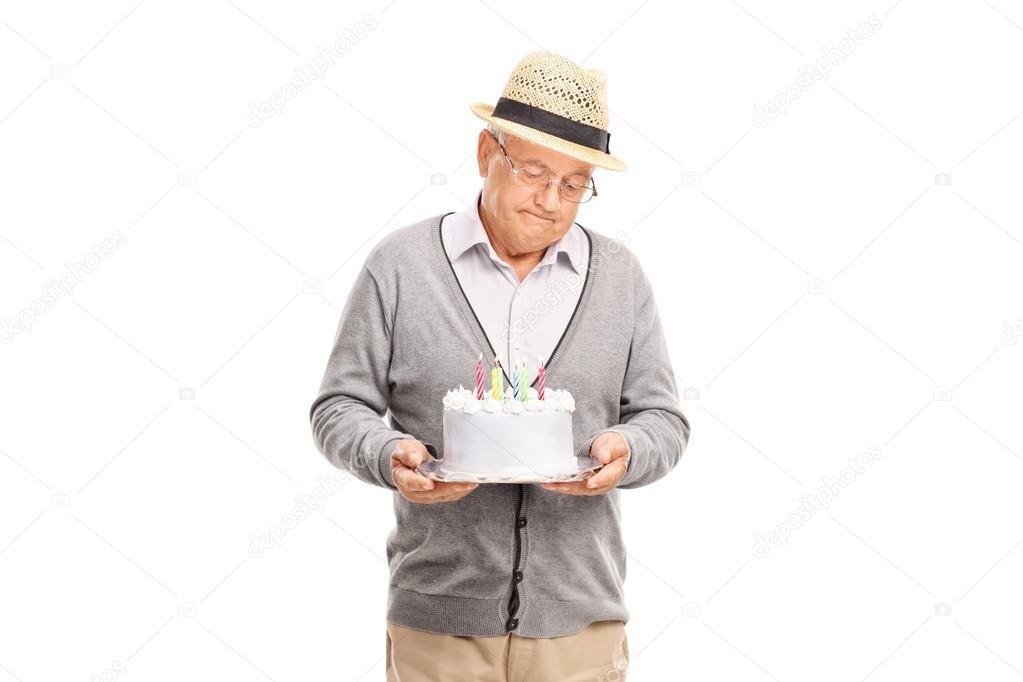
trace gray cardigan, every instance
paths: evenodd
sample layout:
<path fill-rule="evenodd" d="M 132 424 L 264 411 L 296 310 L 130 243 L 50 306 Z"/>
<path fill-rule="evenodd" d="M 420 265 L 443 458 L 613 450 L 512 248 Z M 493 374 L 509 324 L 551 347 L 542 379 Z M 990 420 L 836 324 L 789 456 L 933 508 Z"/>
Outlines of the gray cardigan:
<path fill-rule="evenodd" d="M 442 215 L 399 228 L 381 240 L 368 255 L 345 304 L 319 391 L 309 411 L 316 448 L 334 465 L 367 482 L 391 490 L 396 523 L 386 542 L 390 579 L 387 622 L 447 634 L 485 636 L 510 632 L 529 637 L 552 637 L 578 633 L 594 620 L 629 619 L 624 599 L 626 552 L 620 526 L 620 489 L 638 488 L 662 478 L 675 466 L 688 444 L 691 426 L 682 411 L 653 292 L 635 255 L 622 243 L 583 227 L 589 241 L 589 266 L 575 312 L 547 364 L 547 387 L 568 389 L 576 399 L 573 428 L 577 455 L 587 454 L 594 437 L 607 430 L 622 432 L 632 452 L 627 474 L 617 488 L 600 496 L 571 496 L 528 484 L 483 484 L 457 503 L 413 504 L 398 493 L 391 477 L 390 456 L 399 439 L 419 439 L 436 457 L 442 454 L 442 398 L 448 389 L 473 386 L 475 361 L 482 350 L 488 375 L 495 354 L 461 288 L 441 242 Z"/>

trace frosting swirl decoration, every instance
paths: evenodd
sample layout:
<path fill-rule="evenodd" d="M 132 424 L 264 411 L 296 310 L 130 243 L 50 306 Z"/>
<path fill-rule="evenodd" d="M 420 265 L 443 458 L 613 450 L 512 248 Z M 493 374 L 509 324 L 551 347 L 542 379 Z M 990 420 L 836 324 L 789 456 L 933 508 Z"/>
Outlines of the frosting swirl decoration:
<path fill-rule="evenodd" d="M 512 397 L 508 393 L 503 400 L 494 399 L 489 393 L 481 400 L 477 400 L 473 392 L 461 386 L 457 389 L 448 390 L 442 401 L 444 408 L 472 415 L 480 411 L 518 415 L 533 412 L 555 411 L 559 410 L 575 412 L 575 401 L 570 392 L 564 389 L 545 388 L 545 400 L 539 400 L 538 393 L 534 388 L 527 388 L 527 399 L 522 401 Z"/>

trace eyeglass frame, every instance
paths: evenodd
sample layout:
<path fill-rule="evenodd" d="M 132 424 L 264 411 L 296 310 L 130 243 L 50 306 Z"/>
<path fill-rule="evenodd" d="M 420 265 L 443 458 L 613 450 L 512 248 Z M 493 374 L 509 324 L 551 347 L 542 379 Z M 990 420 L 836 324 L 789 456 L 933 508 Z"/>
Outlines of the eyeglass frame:
<path fill-rule="evenodd" d="M 592 184 L 582 186 L 591 190 L 590 196 L 584 201 L 579 202 L 566 198 L 562 193 L 562 188 L 571 183 L 565 183 L 563 179 L 559 180 L 558 194 L 559 198 L 578 205 L 583 203 L 587 203 L 598 195 L 594 179 L 590 176 L 589 181 Z M 511 169 L 513 176 L 518 177 L 519 172 L 524 168 L 517 168 L 508 155 L 505 149 L 498 138 L 494 134 L 488 130 L 488 132 L 498 145 L 501 150 Z M 538 187 L 534 188 L 523 186 L 524 189 L 531 189 L 535 192 L 541 191 L 546 192 L 554 182 L 552 175 L 548 172 L 544 172 L 547 177 L 547 184 L 542 189 Z"/>

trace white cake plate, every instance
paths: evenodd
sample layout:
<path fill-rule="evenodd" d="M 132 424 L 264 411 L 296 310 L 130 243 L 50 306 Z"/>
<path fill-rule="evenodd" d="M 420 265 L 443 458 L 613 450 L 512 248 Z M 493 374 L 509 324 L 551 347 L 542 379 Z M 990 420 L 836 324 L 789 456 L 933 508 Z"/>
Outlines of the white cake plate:
<path fill-rule="evenodd" d="M 575 467 L 567 471 L 551 474 L 536 472 L 524 467 L 518 467 L 485 473 L 461 471 L 447 468 L 443 459 L 431 459 L 417 467 L 417 471 L 428 478 L 446 482 L 507 483 L 546 483 L 579 481 L 590 477 L 602 465 L 591 456 L 576 457 L 577 463 Z"/>

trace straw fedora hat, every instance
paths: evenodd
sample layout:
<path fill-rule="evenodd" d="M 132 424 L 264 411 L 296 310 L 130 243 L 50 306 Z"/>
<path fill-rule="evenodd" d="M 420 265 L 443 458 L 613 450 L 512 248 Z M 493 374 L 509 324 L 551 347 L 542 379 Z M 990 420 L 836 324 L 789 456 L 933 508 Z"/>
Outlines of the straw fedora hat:
<path fill-rule="evenodd" d="M 512 72 L 496 105 L 474 102 L 469 108 L 479 118 L 510 134 L 592 165 L 614 170 L 626 170 L 626 163 L 609 153 L 609 141 L 606 75 L 597 69 L 586 70 L 562 55 L 546 51 L 534 51 L 522 58 Z"/>

